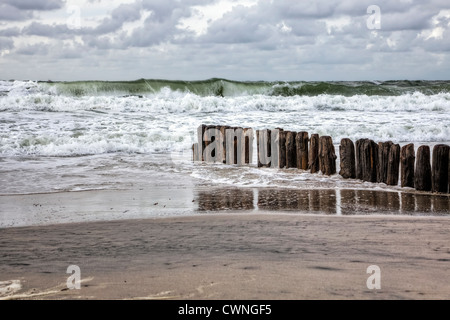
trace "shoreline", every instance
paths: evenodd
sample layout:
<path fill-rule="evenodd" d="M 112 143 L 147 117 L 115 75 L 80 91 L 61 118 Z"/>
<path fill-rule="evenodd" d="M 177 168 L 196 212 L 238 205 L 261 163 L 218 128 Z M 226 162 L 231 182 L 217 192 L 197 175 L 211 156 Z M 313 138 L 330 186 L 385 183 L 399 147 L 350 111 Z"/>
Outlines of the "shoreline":
<path fill-rule="evenodd" d="M 39 226 L 69 223 L 175 217 L 229 214 L 235 212 L 252 215 L 268 212 L 301 215 L 336 215 L 351 216 L 355 215 L 370 216 L 374 215 L 387 216 L 387 215 L 412 217 L 421 216 L 431 217 L 435 216 L 450 217 L 450 195 L 408 191 L 394 191 L 378 189 L 359 189 L 331 188 L 315 189 L 234 187 L 230 186 L 192 185 L 166 186 L 147 188 L 115 190 L 97 190 L 44 193 L 0 195 L 0 229 L 25 226 Z"/>
<path fill-rule="evenodd" d="M 400 299 L 447 299 L 450 295 L 450 283 L 445 283 L 450 260 L 450 247 L 448 241 L 450 196 L 444 195 L 362 189 L 329 189 L 253 188 L 215 186 L 204 184 L 185 184 L 181 185 L 161 185 L 146 189 L 88 191 L 0 196 L 0 300 L 7 299 L 83 299 L 219 300 Z M 367 288 L 367 268 L 373 264 L 381 268 L 381 290 Z M 68 290 L 68 268 L 75 265 L 81 269 L 80 289 Z"/>

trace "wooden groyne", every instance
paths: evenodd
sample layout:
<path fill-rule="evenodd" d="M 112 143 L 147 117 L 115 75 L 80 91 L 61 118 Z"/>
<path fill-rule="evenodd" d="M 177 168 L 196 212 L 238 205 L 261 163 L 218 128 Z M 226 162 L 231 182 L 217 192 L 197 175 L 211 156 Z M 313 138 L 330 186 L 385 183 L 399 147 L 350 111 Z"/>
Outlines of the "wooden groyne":
<path fill-rule="evenodd" d="M 369 139 L 358 139 L 355 144 L 351 139 L 343 138 L 339 146 L 340 166 L 339 175 L 346 179 L 357 179 L 368 182 L 379 183 L 396 186 L 414 188 L 419 191 L 429 191 L 437 193 L 450 193 L 450 146 L 442 144 L 435 145 L 431 153 L 430 147 L 425 145 L 419 147 L 416 154 L 414 144 L 407 144 L 402 147 L 390 141 L 377 143 Z M 257 166 L 284 169 L 295 168 L 316 173 L 320 172 L 325 175 L 334 175 L 337 171 L 336 164 L 337 158 L 332 138 L 328 136 L 321 136 L 303 131 L 297 132 L 277 128 L 275 129 L 256 130 Z M 253 150 L 254 134 L 253 129 L 247 128 L 212 125 L 201 125 L 197 130 L 199 143 L 193 144 L 193 161 L 222 162 L 226 164 L 243 165 L 253 163 Z"/>

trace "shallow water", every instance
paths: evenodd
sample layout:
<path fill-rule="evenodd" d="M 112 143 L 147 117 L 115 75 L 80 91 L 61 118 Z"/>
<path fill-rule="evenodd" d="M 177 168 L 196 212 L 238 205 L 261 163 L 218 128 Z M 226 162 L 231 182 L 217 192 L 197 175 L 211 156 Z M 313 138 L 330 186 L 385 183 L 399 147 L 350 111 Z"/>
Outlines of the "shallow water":
<path fill-rule="evenodd" d="M 42 83 L 18 81 L 0 81 L 0 194 L 7 195 L 68 192 L 102 190 L 136 192 L 163 187 L 196 190 L 199 203 L 205 204 L 197 209 L 186 203 L 186 211 L 179 205 L 173 212 L 194 212 L 241 209 L 232 201 L 209 200 L 211 196 L 202 196 L 203 189 L 241 187 L 231 198 L 241 199 L 240 193 L 252 195 L 253 201 L 242 200 L 242 206 L 251 210 L 283 210 L 303 212 L 321 212 L 346 215 L 355 212 L 371 214 L 382 212 L 397 214 L 443 214 L 448 197 L 432 196 L 428 202 L 412 189 L 343 178 L 337 174 L 330 177 L 295 169 L 256 168 L 255 163 L 242 167 L 219 164 L 193 163 L 191 147 L 196 139 L 196 128 L 202 124 L 217 124 L 261 129 L 278 127 L 294 131 L 304 131 L 332 136 L 338 156 L 340 138 L 369 138 L 377 142 L 390 140 L 401 145 L 413 142 L 416 149 L 421 145 L 450 144 L 450 86 L 448 82 L 413 82 L 281 83 L 239 83 L 218 79 L 200 82 L 177 82 L 150 80 L 131 82 Z M 390 201 L 388 210 L 382 205 L 385 201 Z M 105 212 L 102 219 L 115 216 Z M 325 205 L 324 197 L 330 200 L 331 205 Z M 256 142 L 254 142 L 254 163 L 256 158 Z M 329 196 L 320 196 L 325 192 L 332 192 Z M 413 201 L 404 194 L 413 194 Z M 339 172 L 339 157 L 336 166 Z"/>

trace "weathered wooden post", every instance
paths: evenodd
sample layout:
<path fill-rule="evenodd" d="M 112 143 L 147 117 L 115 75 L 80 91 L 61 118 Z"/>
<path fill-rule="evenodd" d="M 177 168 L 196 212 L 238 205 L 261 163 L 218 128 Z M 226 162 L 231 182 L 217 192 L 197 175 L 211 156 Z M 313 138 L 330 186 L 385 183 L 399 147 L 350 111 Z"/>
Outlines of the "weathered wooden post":
<path fill-rule="evenodd" d="M 253 133 L 252 129 L 234 128 L 228 128 L 226 131 L 226 147 L 227 151 L 226 156 L 226 164 L 232 164 L 243 165 L 250 162 L 252 160 L 253 146 L 252 148 L 253 140 Z"/>
<path fill-rule="evenodd" d="M 432 168 L 432 192 L 438 192 L 445 193 L 448 191 L 449 175 L 449 160 L 450 146 L 442 144 L 434 145 L 433 151 Z"/>
<path fill-rule="evenodd" d="M 339 174 L 345 179 L 352 178 L 352 179 L 356 178 L 355 152 L 354 143 L 349 138 L 345 138 L 341 140 L 339 149 L 340 157 L 340 170 Z"/>
<path fill-rule="evenodd" d="M 226 151 L 227 147 L 226 146 L 226 130 L 230 128 L 229 126 L 220 126 L 220 131 L 223 137 L 223 162 L 225 165 L 226 161 Z"/>
<path fill-rule="evenodd" d="M 360 139 L 356 141 L 356 178 L 364 181 L 373 182 L 377 182 L 377 174 L 378 152 L 378 145 L 373 141 L 369 139 Z"/>
<path fill-rule="evenodd" d="M 209 162 L 223 162 L 223 138 L 220 131 L 220 126 L 207 126 L 204 134 L 203 139 L 205 142 L 206 147 L 203 153 L 204 161 Z"/>
<path fill-rule="evenodd" d="M 258 168 L 262 167 L 262 163 L 260 161 L 260 154 L 262 151 L 262 147 L 260 145 L 260 134 L 263 134 L 259 131 L 261 130 L 256 130 L 256 135 L 257 153 L 257 166 Z"/>
<path fill-rule="evenodd" d="M 308 168 L 308 156 L 309 158 L 308 150 L 309 136 L 308 132 L 298 132 L 295 137 L 297 154 L 296 155 L 297 163 L 297 167 L 298 169 L 307 170 Z"/>
<path fill-rule="evenodd" d="M 250 128 L 242 128 L 244 137 L 244 149 L 243 147 L 244 155 L 244 164 L 249 164 L 249 150 L 250 146 L 249 141 L 249 136 L 248 136 Z"/>
<path fill-rule="evenodd" d="M 296 148 L 296 142 L 295 140 L 296 136 L 296 132 L 286 131 L 286 168 L 295 168 L 297 167 L 297 163 L 296 156 L 297 155 Z"/>
<path fill-rule="evenodd" d="M 387 142 L 379 142 L 378 145 L 378 157 L 377 178 L 377 182 L 380 183 L 387 183 L 387 175 L 389 159 L 390 150 L 393 144 L 392 140 Z"/>
<path fill-rule="evenodd" d="M 319 171 L 320 170 L 319 159 L 319 135 L 317 134 L 312 134 L 310 139 L 309 160 L 309 168 L 311 173 L 315 173 Z"/>
<path fill-rule="evenodd" d="M 332 140 L 331 136 L 321 136 L 319 142 L 319 167 L 323 174 L 328 175 L 332 175 L 336 173 L 336 161 L 337 157 L 335 153 L 335 149 Z"/>
<path fill-rule="evenodd" d="M 275 129 L 271 130 L 257 130 L 258 162 L 258 167 L 266 167 L 279 168 L 279 156 L 280 152 L 279 135 L 279 129 Z"/>
<path fill-rule="evenodd" d="M 215 140 L 210 138 L 213 138 L 208 134 L 208 130 L 212 129 L 216 129 L 214 125 L 208 125 L 205 127 L 205 131 L 203 133 L 203 142 L 205 147 L 203 153 L 203 161 L 207 161 L 207 159 L 205 157 L 205 151 L 209 144 L 210 144 Z M 211 156 L 214 157 L 215 155 L 215 148 L 209 155 L 210 158 Z M 203 126 L 202 127 L 203 129 Z"/>
<path fill-rule="evenodd" d="M 279 167 L 281 168 L 285 168 L 286 166 L 286 133 L 283 129 L 279 128 L 279 142 L 280 146 L 279 159 Z"/>
<path fill-rule="evenodd" d="M 416 190 L 423 191 L 432 191 L 432 178 L 431 163 L 430 150 L 429 146 L 420 146 L 417 151 L 417 155 L 415 167 L 415 176 L 414 185 Z"/>
<path fill-rule="evenodd" d="M 230 129 L 234 130 L 233 131 L 233 138 L 230 140 L 234 143 L 231 145 L 233 149 L 230 148 L 229 151 L 232 150 L 233 150 L 234 160 L 232 156 L 231 158 L 234 165 L 239 163 L 238 154 L 237 149 L 238 151 L 238 144 L 242 143 L 242 141 L 239 141 L 238 137 L 235 135 L 236 131 L 240 129 L 239 127 L 231 127 Z M 230 139 L 230 137 L 228 138 Z"/>
<path fill-rule="evenodd" d="M 251 128 L 244 128 L 245 146 L 245 163 L 247 164 L 251 164 L 253 161 L 253 138 L 254 140 L 253 129 Z"/>
<path fill-rule="evenodd" d="M 399 174 L 400 158 L 401 149 L 399 144 L 393 144 L 390 148 L 387 167 L 387 173 L 386 184 L 395 186 L 398 185 L 399 178 Z"/>
<path fill-rule="evenodd" d="M 204 138 L 204 134 L 206 130 L 207 126 L 203 124 L 197 128 L 197 140 L 198 142 L 193 144 L 192 148 L 193 152 L 193 161 L 204 161 L 204 151 L 206 147 L 206 144 Z"/>
<path fill-rule="evenodd" d="M 410 187 L 414 188 L 414 173 L 415 157 L 414 144 L 411 143 L 404 146 L 401 149 L 400 161 L 401 165 L 401 187 Z"/>
<path fill-rule="evenodd" d="M 271 130 L 265 129 L 267 130 L 258 130 L 256 131 L 257 135 L 257 155 L 258 167 L 269 167 L 269 163 L 266 158 L 270 158 L 271 154 Z"/>

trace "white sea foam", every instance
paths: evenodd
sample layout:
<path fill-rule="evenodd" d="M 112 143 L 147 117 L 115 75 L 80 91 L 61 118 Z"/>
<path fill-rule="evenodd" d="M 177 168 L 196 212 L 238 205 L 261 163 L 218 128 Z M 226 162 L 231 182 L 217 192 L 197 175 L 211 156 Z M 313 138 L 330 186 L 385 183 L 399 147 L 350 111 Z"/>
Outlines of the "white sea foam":
<path fill-rule="evenodd" d="M 112 95 L 108 96 L 100 95 L 78 97 L 52 94 L 33 82 L 3 82 L 0 87 L 9 93 L 0 98 L 0 155 L 16 155 L 69 156 L 118 152 L 139 153 L 179 151 L 189 149 L 194 139 L 196 127 L 202 123 L 251 127 L 257 129 L 280 127 L 295 131 L 303 130 L 322 135 L 331 135 L 335 142 L 346 137 L 351 139 L 370 138 L 376 141 L 391 140 L 395 142 L 446 142 L 450 140 L 450 93 L 427 95 L 418 92 L 399 96 L 371 96 L 357 95 L 348 97 L 336 95 L 298 96 L 283 97 L 279 96 L 255 95 L 232 97 L 198 96 L 189 92 L 172 91 L 167 88 L 143 97 L 133 96 L 124 97 Z"/>
<path fill-rule="evenodd" d="M 365 188 L 364 183 L 345 181 L 336 175 L 330 178 L 303 172 L 257 168 L 253 166 L 242 168 L 220 165 L 193 165 L 190 161 L 192 143 L 196 142 L 196 128 L 203 123 L 248 127 L 259 129 L 280 127 L 289 130 L 330 135 L 333 139 L 338 154 L 339 139 L 350 138 L 354 141 L 361 138 L 370 138 L 377 142 L 391 140 L 396 143 L 410 143 L 422 144 L 450 143 L 450 93 L 441 93 L 428 95 L 418 92 L 394 96 L 354 95 L 349 96 L 322 94 L 311 96 L 306 95 L 278 96 L 260 94 L 220 96 L 195 94 L 188 90 L 173 90 L 168 87 L 134 96 L 125 96 L 115 93 L 108 94 L 99 92 L 77 96 L 60 93 L 57 86 L 32 82 L 0 81 L 0 182 L 5 193 L 112 188 L 148 183 L 145 171 L 152 171 L 179 174 L 206 182 L 252 187 L 261 187 L 330 188 L 350 184 L 352 188 Z M 148 159 L 156 153 L 170 154 L 169 161 Z"/>

